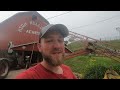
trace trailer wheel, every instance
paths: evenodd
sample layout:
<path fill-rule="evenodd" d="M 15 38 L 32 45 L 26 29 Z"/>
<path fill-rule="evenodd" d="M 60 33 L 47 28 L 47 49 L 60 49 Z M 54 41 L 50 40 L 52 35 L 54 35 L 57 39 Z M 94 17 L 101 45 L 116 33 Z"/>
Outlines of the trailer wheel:
<path fill-rule="evenodd" d="M 0 62 L 0 79 L 3 79 L 8 75 L 9 71 L 9 66 L 8 61 L 3 60 L 1 61 Z"/>

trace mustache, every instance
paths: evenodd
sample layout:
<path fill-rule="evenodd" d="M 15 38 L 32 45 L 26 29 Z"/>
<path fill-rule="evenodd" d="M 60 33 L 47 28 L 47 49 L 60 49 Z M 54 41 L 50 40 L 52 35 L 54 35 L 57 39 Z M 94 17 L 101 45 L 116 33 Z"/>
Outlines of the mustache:
<path fill-rule="evenodd" d="M 53 48 L 51 52 L 54 53 L 62 53 L 64 51 L 62 49 L 54 48 L 54 50 Z"/>

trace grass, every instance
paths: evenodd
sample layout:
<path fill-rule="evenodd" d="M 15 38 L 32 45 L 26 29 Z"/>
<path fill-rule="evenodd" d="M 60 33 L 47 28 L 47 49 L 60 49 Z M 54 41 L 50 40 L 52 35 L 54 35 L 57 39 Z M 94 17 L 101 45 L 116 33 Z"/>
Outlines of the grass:
<path fill-rule="evenodd" d="M 75 51 L 83 48 L 84 43 L 80 41 L 77 41 L 72 43 L 67 46 L 71 51 Z"/>
<path fill-rule="evenodd" d="M 84 42 L 80 41 L 76 41 L 72 43 L 71 43 L 67 46 L 70 50 L 74 51 L 84 48 Z M 104 43 L 105 42 L 111 45 L 111 46 L 105 44 L 101 44 L 112 49 L 120 50 L 120 40 L 112 40 L 110 41 L 101 41 Z M 99 44 L 99 43 L 98 42 L 98 44 Z"/>
<path fill-rule="evenodd" d="M 105 41 L 108 43 L 114 47 L 110 47 L 113 49 L 115 48 L 120 50 L 120 40 L 113 40 L 109 41 Z"/>
<path fill-rule="evenodd" d="M 71 67 L 72 71 L 76 73 L 78 73 L 82 75 L 84 77 L 89 70 L 91 70 L 90 68 L 98 66 L 99 67 L 100 65 L 103 71 L 104 67 L 106 68 L 111 68 L 109 67 L 113 66 L 111 67 L 116 66 L 117 69 L 116 69 L 120 74 L 120 63 L 116 61 L 106 57 L 99 57 L 92 55 L 94 56 L 89 56 L 89 55 L 87 56 L 80 56 L 73 58 L 70 59 L 65 61 L 65 64 Z M 83 48 L 84 47 L 84 43 L 79 41 L 76 41 L 76 42 L 69 44 L 68 47 L 71 51 L 75 51 Z M 107 46 L 103 44 L 104 46 L 109 47 L 112 49 L 115 49 L 120 50 L 120 40 L 114 40 L 110 41 L 104 41 L 106 42 L 113 46 L 115 47 L 113 47 Z"/>
<path fill-rule="evenodd" d="M 110 66 L 120 65 L 120 63 L 119 63 L 115 61 L 105 57 L 101 57 L 91 56 L 92 57 L 88 56 L 80 56 L 73 58 L 65 61 L 64 63 L 69 66 L 71 67 L 72 71 L 78 73 L 82 74 L 83 78 L 86 72 L 87 74 L 87 70 L 91 67 L 99 65 L 103 66 L 107 68 L 112 67 Z"/>

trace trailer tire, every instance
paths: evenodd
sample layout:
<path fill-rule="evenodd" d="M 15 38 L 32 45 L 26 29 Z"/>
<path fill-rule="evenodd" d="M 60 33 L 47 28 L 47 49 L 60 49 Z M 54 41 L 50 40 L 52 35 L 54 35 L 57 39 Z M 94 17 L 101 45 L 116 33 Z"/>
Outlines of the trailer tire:
<path fill-rule="evenodd" d="M 6 78 L 7 74 L 8 76 L 9 70 L 9 64 L 7 60 L 1 60 L 0 63 L 0 79 L 2 79 Z"/>

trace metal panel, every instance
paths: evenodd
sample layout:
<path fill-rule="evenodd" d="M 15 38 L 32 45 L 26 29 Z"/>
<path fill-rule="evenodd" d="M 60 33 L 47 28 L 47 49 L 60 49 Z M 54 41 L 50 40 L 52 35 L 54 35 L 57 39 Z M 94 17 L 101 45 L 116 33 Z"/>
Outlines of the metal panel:
<path fill-rule="evenodd" d="M 9 18 L 1 23 L 0 26 L 0 50 L 5 50 L 6 48 L 6 51 L 8 47 L 8 43 L 11 42 L 12 42 L 14 46 L 27 43 L 34 42 L 36 41 L 37 42 L 39 38 L 39 33 L 42 27 L 48 24 L 49 24 L 49 22 L 43 18 L 40 14 L 35 11 L 31 11 L 33 12 L 26 12 L 18 13 Z M 37 18 L 34 17 L 36 16 Z"/>

